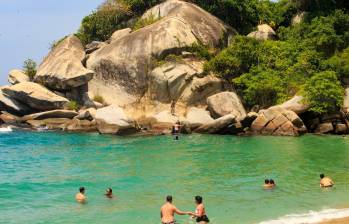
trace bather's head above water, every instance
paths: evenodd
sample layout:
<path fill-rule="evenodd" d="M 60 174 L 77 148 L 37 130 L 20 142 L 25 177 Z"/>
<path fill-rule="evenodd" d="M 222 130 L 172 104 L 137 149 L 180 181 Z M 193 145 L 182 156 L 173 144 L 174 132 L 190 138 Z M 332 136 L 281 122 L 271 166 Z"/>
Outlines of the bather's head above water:
<path fill-rule="evenodd" d="M 171 197 L 173 196 L 169 195 L 166 197 L 166 202 L 171 203 L 172 203 L 173 198 Z"/>
<path fill-rule="evenodd" d="M 105 192 L 105 195 L 109 198 L 113 198 L 113 193 L 112 188 L 107 188 Z"/>
<path fill-rule="evenodd" d="M 203 200 L 204 199 L 200 196 L 195 196 L 195 203 L 198 204 L 202 204 Z"/>
<path fill-rule="evenodd" d="M 84 187 L 80 187 L 79 190 L 80 193 L 83 194 L 85 193 L 85 188 Z"/>
<path fill-rule="evenodd" d="M 326 176 L 324 174 L 320 174 L 320 179 L 322 179 Z"/>
<path fill-rule="evenodd" d="M 265 179 L 264 183 L 267 185 L 268 184 L 270 184 L 270 180 L 269 179 Z"/>

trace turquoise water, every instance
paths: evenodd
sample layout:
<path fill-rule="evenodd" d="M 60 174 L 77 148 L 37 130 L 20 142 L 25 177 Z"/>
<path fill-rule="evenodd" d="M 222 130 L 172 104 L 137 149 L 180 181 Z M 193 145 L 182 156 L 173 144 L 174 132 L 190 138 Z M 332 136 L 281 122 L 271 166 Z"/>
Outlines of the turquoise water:
<path fill-rule="evenodd" d="M 154 224 L 159 223 L 159 209 L 166 195 L 171 194 L 177 207 L 183 210 L 194 210 L 193 195 L 203 195 L 211 223 L 221 224 L 232 223 L 257 223 L 295 213 L 306 213 L 310 210 L 320 211 L 325 208 L 334 208 L 349 207 L 349 138 L 330 136 L 323 137 L 311 135 L 297 138 L 289 137 L 246 137 L 195 135 L 182 136 L 181 141 L 173 141 L 171 137 L 165 136 L 132 138 L 128 137 L 103 136 L 96 134 L 76 134 L 54 133 L 15 132 L 7 134 L 0 134 L 0 223 L 137 223 Z M 336 181 L 336 188 L 329 190 L 320 190 L 318 176 L 321 171 L 329 175 Z M 73 200 L 79 186 L 85 186 L 87 190 L 88 203 L 84 205 L 78 204 Z M 276 179 L 278 187 L 272 191 L 265 191 L 260 187 L 266 177 Z M 112 187 L 118 198 L 112 200 L 106 199 L 103 194 L 106 187 Z M 181 223 L 191 223 L 187 216 L 176 218 Z"/>

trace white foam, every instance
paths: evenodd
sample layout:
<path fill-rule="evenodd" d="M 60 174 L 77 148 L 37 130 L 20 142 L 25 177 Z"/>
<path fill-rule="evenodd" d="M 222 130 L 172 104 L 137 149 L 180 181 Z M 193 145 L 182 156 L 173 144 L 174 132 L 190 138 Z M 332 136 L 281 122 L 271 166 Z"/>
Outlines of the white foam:
<path fill-rule="evenodd" d="M 264 221 L 259 224 L 312 224 L 334 219 L 338 219 L 342 218 L 349 217 L 349 208 L 345 208 L 347 209 L 325 209 L 321 211 L 318 212 L 314 211 L 309 211 L 308 213 L 300 214 L 292 214 L 284 216 L 274 220 Z"/>
<path fill-rule="evenodd" d="M 0 128 L 0 132 L 12 132 L 13 131 L 11 127 L 8 127 L 4 128 Z"/>

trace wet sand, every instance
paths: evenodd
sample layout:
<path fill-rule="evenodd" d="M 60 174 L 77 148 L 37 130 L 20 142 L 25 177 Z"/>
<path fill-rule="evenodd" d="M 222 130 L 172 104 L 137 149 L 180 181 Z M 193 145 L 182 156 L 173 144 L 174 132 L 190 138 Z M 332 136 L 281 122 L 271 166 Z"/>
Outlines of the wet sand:
<path fill-rule="evenodd" d="M 329 220 L 319 223 L 322 224 L 349 224 L 349 217 L 344 218 L 331 220 Z"/>

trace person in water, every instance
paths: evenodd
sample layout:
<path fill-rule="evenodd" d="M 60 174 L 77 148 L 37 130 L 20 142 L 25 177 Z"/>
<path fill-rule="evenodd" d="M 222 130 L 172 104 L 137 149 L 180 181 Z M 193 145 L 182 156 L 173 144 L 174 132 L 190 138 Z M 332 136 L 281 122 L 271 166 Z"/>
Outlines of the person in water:
<path fill-rule="evenodd" d="M 107 188 L 105 194 L 105 196 L 111 199 L 114 197 L 113 194 L 112 189 L 111 188 Z"/>
<path fill-rule="evenodd" d="M 276 185 L 275 186 L 275 181 L 272 179 L 268 180 L 270 179 L 265 179 L 263 187 L 266 189 L 271 189 L 275 187 Z"/>
<path fill-rule="evenodd" d="M 87 197 L 85 195 L 85 189 L 84 187 L 80 187 L 79 189 L 79 193 L 76 194 L 75 198 L 77 202 L 81 203 L 85 203 L 87 199 Z"/>
<path fill-rule="evenodd" d="M 327 177 L 323 174 L 320 174 L 320 187 L 326 188 L 327 187 L 333 187 L 334 185 L 334 183 L 331 178 Z"/>
<path fill-rule="evenodd" d="M 195 213 L 189 213 L 192 217 L 196 218 L 196 222 L 202 224 L 210 223 L 209 222 L 209 220 L 206 214 L 205 206 L 204 206 L 203 202 L 203 198 L 200 196 L 196 196 L 195 199 L 196 208 Z"/>
<path fill-rule="evenodd" d="M 173 135 L 177 135 L 181 132 L 180 131 L 181 126 L 179 121 L 178 121 L 173 125 L 172 129 L 172 133 Z"/>
<path fill-rule="evenodd" d="M 167 196 L 166 198 L 166 202 L 161 208 L 160 212 L 160 216 L 162 224 L 175 224 L 176 222 L 174 216 L 175 214 L 182 215 L 186 215 L 190 213 L 188 212 L 183 212 L 177 209 L 172 203 L 172 196 Z"/>

